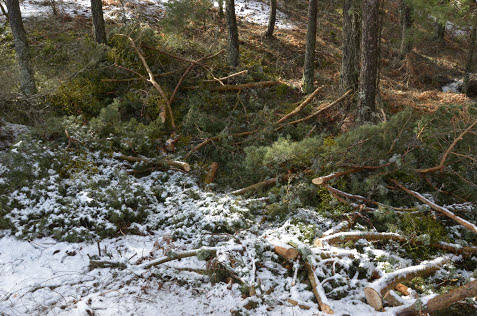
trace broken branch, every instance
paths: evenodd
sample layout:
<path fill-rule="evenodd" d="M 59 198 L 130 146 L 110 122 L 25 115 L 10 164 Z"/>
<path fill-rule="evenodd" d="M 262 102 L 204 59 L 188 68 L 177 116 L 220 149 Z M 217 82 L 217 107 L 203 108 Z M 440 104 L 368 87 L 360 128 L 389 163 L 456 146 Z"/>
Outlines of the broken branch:
<path fill-rule="evenodd" d="M 427 199 L 416 191 L 413 191 L 407 188 L 397 181 L 392 179 L 390 180 L 401 189 L 410 195 L 413 196 L 422 202 L 426 204 L 436 211 L 452 219 L 473 232 L 477 234 L 477 226 L 462 218 L 456 215 L 450 211 L 446 208 L 442 207 Z"/>
<path fill-rule="evenodd" d="M 279 124 L 283 122 L 289 118 L 297 114 L 298 113 L 312 101 L 315 97 L 324 87 L 325 86 L 321 86 L 316 89 L 300 104 L 291 112 L 287 114 L 277 121 L 276 124 Z"/>

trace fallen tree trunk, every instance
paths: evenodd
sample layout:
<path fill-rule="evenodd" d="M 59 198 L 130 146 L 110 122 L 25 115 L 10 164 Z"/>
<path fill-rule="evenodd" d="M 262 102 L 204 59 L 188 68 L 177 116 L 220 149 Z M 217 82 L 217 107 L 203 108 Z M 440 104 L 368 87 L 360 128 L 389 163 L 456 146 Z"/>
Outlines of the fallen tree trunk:
<path fill-rule="evenodd" d="M 185 162 L 171 160 L 165 159 L 151 159 L 143 157 L 128 156 L 121 154 L 114 154 L 114 158 L 131 162 L 144 162 L 149 166 L 153 166 L 152 170 L 156 168 L 162 170 L 177 169 L 181 170 L 188 173 L 191 169 L 189 164 Z"/>
<path fill-rule="evenodd" d="M 441 266 L 451 261 L 451 256 L 444 256 L 419 265 L 397 270 L 391 273 L 386 274 L 382 277 L 368 286 L 364 290 L 367 303 L 378 311 L 383 310 L 383 297 L 400 282 L 412 279 L 418 276 L 430 274 L 440 269 Z"/>
<path fill-rule="evenodd" d="M 431 208 L 452 219 L 473 232 L 477 234 L 477 226 L 462 218 L 457 216 L 446 208 L 442 207 L 427 199 L 419 193 L 411 190 L 407 188 L 397 181 L 395 180 L 391 180 L 392 182 L 405 192 L 431 207 Z"/>
<path fill-rule="evenodd" d="M 468 297 L 477 297 L 477 280 L 474 280 L 460 287 L 453 289 L 448 292 L 444 294 L 438 295 L 430 299 L 424 305 L 421 300 L 416 301 L 416 303 L 402 310 L 397 313 L 398 316 L 411 315 L 420 315 L 433 312 L 442 310 L 457 302 L 462 300 Z"/>

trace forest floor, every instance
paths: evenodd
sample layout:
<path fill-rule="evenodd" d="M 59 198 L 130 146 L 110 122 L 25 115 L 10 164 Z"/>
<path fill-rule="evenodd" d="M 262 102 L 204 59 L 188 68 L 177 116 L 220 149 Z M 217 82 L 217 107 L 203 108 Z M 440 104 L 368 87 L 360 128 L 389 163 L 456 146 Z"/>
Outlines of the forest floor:
<path fill-rule="evenodd" d="M 308 280 L 310 276 L 303 262 L 310 258 L 317 258 L 312 268 L 320 282 L 329 305 L 336 315 L 392 315 L 415 302 L 415 293 L 400 294 L 398 307 L 387 307 L 379 313 L 365 301 L 364 288 L 370 285 L 381 275 L 408 267 L 417 267 L 437 257 L 449 259 L 437 273 L 424 279 L 420 277 L 407 284 L 418 292 L 423 301 L 475 277 L 476 256 L 448 255 L 436 252 L 418 254 L 417 261 L 399 241 L 372 242 L 362 239 L 317 247 L 312 243 L 316 237 L 342 222 L 320 211 L 318 207 L 300 207 L 284 220 L 269 216 L 270 197 L 244 198 L 231 194 L 231 188 L 217 193 L 214 186 L 204 185 L 199 176 L 178 171 L 155 171 L 140 178 L 128 173 L 136 164 L 119 160 L 118 153 L 91 150 L 82 145 L 51 144 L 27 136 L 18 138 L 11 147 L 0 152 L 0 190 L 13 181 L 19 188 L 3 196 L 14 209 L 0 218 L 0 315 L 222 315 L 323 315 Z M 429 60 L 438 61 L 431 67 L 407 72 L 393 65 L 395 52 L 387 50 L 383 57 L 382 102 L 389 104 L 392 114 L 408 107 L 432 113 L 442 104 L 473 104 L 472 100 L 453 90 L 440 91 L 442 86 L 447 86 L 463 76 L 459 63 L 465 51 L 459 41 L 448 40 L 446 48 L 436 49 L 436 44 L 420 45 L 420 54 L 428 59 L 409 60 L 410 64 L 427 65 Z M 288 86 L 297 88 L 300 84 L 304 33 L 303 8 L 285 8 L 278 15 L 278 30 L 274 40 L 264 40 L 262 35 L 268 16 L 268 5 L 260 1 L 236 0 L 244 51 L 263 54 Z M 316 84 L 326 86 L 320 95 L 327 100 L 336 100 L 340 53 L 338 11 L 319 23 L 327 31 L 318 36 L 317 54 L 321 57 Z M 161 0 L 129 1 L 128 7 L 122 8 L 119 1 L 106 1 L 105 14 L 110 19 L 134 18 L 155 19 L 165 11 Z M 89 0 L 73 1 L 64 0 L 59 10 L 80 22 L 89 15 Z M 51 10 L 46 1 L 24 0 L 21 11 L 28 19 L 50 14 Z M 447 222 L 445 235 L 450 243 L 471 246 L 462 226 Z M 477 311 L 477 300 L 471 299 L 454 307 L 449 313 L 469 315 Z M 451 210 L 468 218 L 475 218 L 473 203 L 446 205 Z M 298 249 L 300 255 L 287 260 L 276 249 Z M 350 230 L 359 233 L 370 231 L 365 225 L 357 224 Z M 197 249 L 202 250 L 186 258 L 175 260 L 178 255 Z M 411 202 L 418 212 L 430 212 L 427 206 Z M 3 218 L 16 228 L 1 231 Z M 440 80 L 429 82 L 427 75 L 444 74 Z M 153 266 L 146 265 L 159 259 L 166 261 Z"/>

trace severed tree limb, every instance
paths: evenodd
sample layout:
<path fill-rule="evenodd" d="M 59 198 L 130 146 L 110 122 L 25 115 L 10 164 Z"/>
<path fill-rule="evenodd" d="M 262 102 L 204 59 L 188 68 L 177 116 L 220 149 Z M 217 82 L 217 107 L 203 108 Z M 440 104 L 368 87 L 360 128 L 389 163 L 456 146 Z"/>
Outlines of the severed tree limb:
<path fill-rule="evenodd" d="M 114 158 L 131 162 L 143 162 L 151 165 L 155 167 L 163 170 L 167 170 L 173 168 L 181 170 L 185 172 L 190 172 L 191 168 L 189 164 L 185 162 L 177 161 L 166 159 L 151 159 L 143 157 L 128 156 L 121 154 L 114 154 Z"/>
<path fill-rule="evenodd" d="M 312 181 L 313 184 L 318 185 L 322 185 L 328 182 L 333 179 L 346 175 L 353 173 L 359 172 L 365 170 L 374 170 L 383 168 L 391 165 L 394 162 L 389 162 L 382 165 L 374 166 L 354 166 L 351 168 L 347 170 L 340 172 L 332 173 L 328 175 L 315 178 Z"/>
<path fill-rule="evenodd" d="M 409 315 L 421 315 L 438 311 L 443 310 L 455 303 L 469 297 L 477 297 L 477 280 L 473 280 L 462 286 L 455 288 L 444 294 L 438 295 L 433 297 L 423 304 L 421 300 L 416 301 L 414 304 L 399 311 L 396 315 L 400 316 Z"/>
<path fill-rule="evenodd" d="M 305 268 L 307 269 L 308 277 L 310 281 L 314 295 L 319 305 L 321 311 L 327 314 L 335 314 L 329 303 L 324 290 L 315 272 L 316 267 L 316 263 L 314 257 L 310 255 L 306 258 L 305 263 Z"/>
<path fill-rule="evenodd" d="M 425 245 L 423 242 L 405 237 L 396 233 L 389 233 L 373 232 L 360 231 L 356 232 L 341 232 L 315 239 L 314 244 L 317 247 L 322 248 L 326 243 L 331 245 L 332 244 L 340 243 L 348 241 L 355 241 L 360 239 L 364 239 L 370 241 L 387 240 L 391 240 L 402 243 L 409 243 L 415 245 Z M 461 255 L 477 255 L 477 247 L 466 247 L 456 244 L 451 244 L 443 242 L 434 242 L 428 245 L 428 246 Z"/>
<path fill-rule="evenodd" d="M 316 96 L 324 87 L 325 86 L 321 86 L 316 89 L 302 102 L 291 112 L 287 114 L 278 120 L 275 124 L 280 124 L 289 118 L 297 114 L 311 102 Z"/>
<path fill-rule="evenodd" d="M 403 281 L 412 279 L 418 276 L 430 274 L 439 270 L 441 266 L 451 261 L 452 257 L 448 256 L 441 257 L 416 266 L 413 266 L 397 270 L 391 273 L 387 273 L 382 277 L 369 285 L 364 290 L 367 303 L 378 311 L 383 310 L 383 298 L 389 291 L 395 287 L 395 285 Z"/>
<path fill-rule="evenodd" d="M 417 169 L 416 172 L 422 173 L 426 173 L 438 171 L 442 170 L 445 166 L 445 164 L 447 157 L 452 151 L 456 144 L 461 140 L 462 140 L 464 135 L 471 131 L 473 127 L 477 124 L 477 120 L 476 120 L 470 125 L 456 138 L 454 140 L 444 153 L 440 161 L 439 165 L 438 165 L 434 167 L 423 169 Z"/>
<path fill-rule="evenodd" d="M 427 199 L 419 193 L 411 190 L 407 188 L 397 181 L 393 179 L 390 180 L 401 189 L 410 195 L 416 198 L 422 202 L 426 204 L 436 211 L 452 219 L 466 228 L 477 234 L 477 226 L 462 218 L 456 215 L 446 208 L 438 205 L 431 201 Z"/>
<path fill-rule="evenodd" d="M 311 114 L 304 118 L 289 122 L 280 126 L 275 129 L 279 130 L 287 126 L 297 124 L 308 120 L 316 116 L 322 112 L 328 109 L 337 104 L 343 100 L 349 95 L 353 92 L 353 90 L 349 90 L 340 97 L 334 101 L 328 104 L 319 106 L 317 110 Z"/>
<path fill-rule="evenodd" d="M 285 175 L 284 175 L 265 180 L 255 184 L 246 187 L 241 189 L 237 190 L 231 192 L 232 195 L 241 195 L 250 192 L 254 192 L 271 185 L 275 184 L 281 180 L 284 181 L 288 180 L 290 176 L 291 175 L 287 174 Z"/>
<path fill-rule="evenodd" d="M 153 86 L 159 93 L 165 102 L 166 108 L 169 113 L 170 118 L 171 122 L 171 126 L 174 130 L 176 128 L 173 115 L 171 106 L 169 100 L 169 99 L 166 94 L 162 88 L 155 79 L 153 74 L 144 56 L 139 48 L 136 44 L 135 41 L 129 36 L 123 35 L 121 36 L 126 36 L 129 40 L 132 46 L 136 52 L 148 74 L 149 77 L 148 77 L 147 81 L 151 83 Z M 163 116 L 163 120 L 165 120 L 165 116 Z M 162 111 L 163 114 L 166 111 Z"/>

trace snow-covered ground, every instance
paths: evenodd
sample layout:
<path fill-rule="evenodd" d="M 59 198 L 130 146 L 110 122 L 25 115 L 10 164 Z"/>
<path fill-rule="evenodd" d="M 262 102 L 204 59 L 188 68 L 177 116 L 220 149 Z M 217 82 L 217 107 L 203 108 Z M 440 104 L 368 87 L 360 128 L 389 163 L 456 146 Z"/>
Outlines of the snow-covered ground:
<path fill-rule="evenodd" d="M 165 8 L 163 4 L 170 0 L 148 0 L 144 1 L 136 0 L 124 0 L 125 4 L 123 8 L 120 1 L 114 1 L 112 5 L 104 4 L 104 13 L 106 18 L 114 19 L 115 18 L 130 18 L 137 13 L 144 15 L 159 17 L 163 15 Z M 269 5 L 263 2 L 255 0 L 235 0 L 236 15 L 248 22 L 263 25 L 268 25 Z M 52 14 L 52 9 L 46 0 L 25 0 L 20 4 L 23 18 L 34 17 L 40 17 Z M 59 11 L 69 15 L 81 15 L 86 17 L 90 17 L 90 0 L 57 0 Z M 285 14 L 277 9 L 277 14 L 276 27 L 282 29 L 291 29 L 295 27 Z M 213 6 L 218 7 L 218 3 L 215 1 Z"/>

